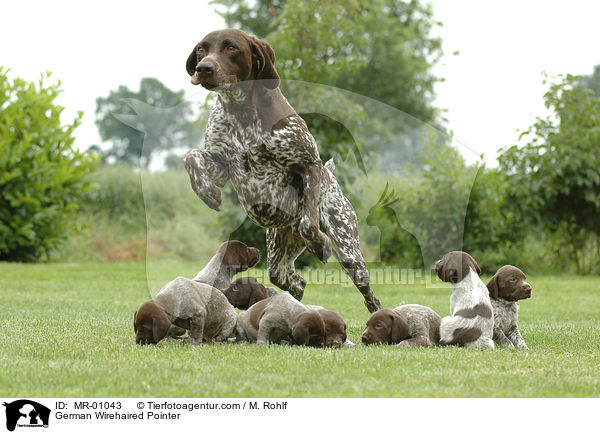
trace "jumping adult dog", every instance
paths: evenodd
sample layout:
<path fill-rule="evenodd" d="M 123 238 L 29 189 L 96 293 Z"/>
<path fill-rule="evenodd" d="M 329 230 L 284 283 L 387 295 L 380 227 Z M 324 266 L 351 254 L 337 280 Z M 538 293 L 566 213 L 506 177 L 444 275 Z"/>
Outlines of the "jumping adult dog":
<path fill-rule="evenodd" d="M 301 301 L 306 282 L 295 270 L 294 261 L 306 248 L 323 262 L 333 253 L 364 297 L 367 308 L 372 312 L 382 307 L 371 288 L 368 271 L 359 246 L 357 217 L 352 206 L 343 193 L 333 174 L 333 161 L 323 165 L 314 139 L 303 120 L 290 105 L 279 89 L 279 76 L 276 70 L 274 51 L 268 43 L 238 30 L 228 29 L 209 33 L 197 44 L 187 59 L 186 68 L 192 83 L 218 93 L 216 103 L 209 116 L 203 148 L 190 150 L 184 160 L 194 191 L 209 207 L 218 211 L 221 203 L 220 189 L 230 180 L 250 220 L 267 230 L 267 258 L 270 281 Z"/>

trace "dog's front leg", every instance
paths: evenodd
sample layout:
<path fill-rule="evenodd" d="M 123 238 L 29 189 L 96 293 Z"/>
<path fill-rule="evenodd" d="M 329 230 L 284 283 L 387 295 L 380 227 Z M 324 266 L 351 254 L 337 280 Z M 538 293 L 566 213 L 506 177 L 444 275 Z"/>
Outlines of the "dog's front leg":
<path fill-rule="evenodd" d="M 331 253 L 331 244 L 329 238 L 320 230 L 319 221 L 319 212 L 318 208 L 320 199 L 321 186 L 323 175 L 323 168 L 320 159 L 316 162 L 307 164 L 302 169 L 301 174 L 303 182 L 303 205 L 302 216 L 298 227 L 298 231 L 306 243 L 308 250 L 316 256 L 320 260 L 325 264 Z"/>
<path fill-rule="evenodd" d="M 205 151 L 197 149 L 193 149 L 188 152 L 184 158 L 184 166 L 190 178 L 192 188 L 197 195 L 211 208 L 218 211 L 221 203 L 221 193 L 218 186 L 222 187 L 228 179 L 228 171 L 227 166 L 218 155 Z"/>
<path fill-rule="evenodd" d="M 520 333 L 520 332 L 517 326 L 513 327 L 509 332 L 508 338 L 512 344 L 514 344 L 515 347 L 519 349 L 529 350 L 528 346 L 526 344 L 524 339 Z"/>
<path fill-rule="evenodd" d="M 201 345 L 203 340 L 203 332 L 206 314 L 202 312 L 195 315 L 191 318 L 189 335 L 190 337 L 190 344 L 197 345 Z"/>
<path fill-rule="evenodd" d="M 495 326 L 493 330 L 493 338 L 494 342 L 500 346 L 507 346 L 512 349 L 514 349 L 514 346 L 510 339 L 506 336 L 500 327 L 496 326 Z"/>

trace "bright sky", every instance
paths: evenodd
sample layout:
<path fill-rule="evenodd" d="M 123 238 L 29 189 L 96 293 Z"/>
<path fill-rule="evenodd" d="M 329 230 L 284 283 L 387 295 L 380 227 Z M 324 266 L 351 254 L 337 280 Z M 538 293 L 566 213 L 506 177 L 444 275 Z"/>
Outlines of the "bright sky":
<path fill-rule="evenodd" d="M 542 83 L 542 72 L 558 73 L 591 74 L 594 65 L 600 63 L 600 24 L 600 3 L 588 1 L 521 1 L 485 2 L 474 0 L 433 1 L 436 19 L 445 23 L 440 33 L 444 41 L 445 58 L 434 71 L 447 80 L 437 87 L 437 106 L 447 109 L 448 125 L 459 142 L 485 156 L 487 163 L 494 164 L 497 148 L 517 143 L 518 129 L 524 130 L 538 117 L 546 114 L 542 99 L 545 89 Z M 41 71 L 49 70 L 64 84 L 59 103 L 66 107 L 65 120 L 71 119 L 78 109 L 85 112 L 83 125 L 76 131 L 78 147 L 85 148 L 100 141 L 94 123 L 95 99 L 122 84 L 137 90 L 141 77 L 156 77 L 172 89 L 185 89 L 188 96 L 196 101 L 203 100 L 204 92 L 191 84 L 184 67 L 185 60 L 196 42 L 206 33 L 224 27 L 223 21 L 205 1 L 120 1 L 106 0 L 102 2 L 25 1 L 3 3 L 0 30 L 0 64 L 11 69 L 12 75 L 32 80 L 38 78 Z M 458 49 L 460 55 L 451 56 Z"/>

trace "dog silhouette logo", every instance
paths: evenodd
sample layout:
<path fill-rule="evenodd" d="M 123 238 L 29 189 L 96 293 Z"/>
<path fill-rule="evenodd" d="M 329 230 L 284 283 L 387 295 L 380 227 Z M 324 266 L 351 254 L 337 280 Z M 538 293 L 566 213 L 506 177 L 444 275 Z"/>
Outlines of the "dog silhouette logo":
<path fill-rule="evenodd" d="M 48 408 L 34 401 L 22 399 L 24 400 L 17 400 L 10 403 L 2 403 L 6 408 L 6 426 L 9 431 L 14 431 L 16 427 L 48 427 L 51 410 Z"/>

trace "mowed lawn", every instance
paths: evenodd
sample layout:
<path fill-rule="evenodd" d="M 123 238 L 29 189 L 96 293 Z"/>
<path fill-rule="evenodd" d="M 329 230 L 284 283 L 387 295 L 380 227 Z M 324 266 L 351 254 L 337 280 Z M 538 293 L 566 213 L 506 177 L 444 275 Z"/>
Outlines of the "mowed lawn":
<path fill-rule="evenodd" d="M 164 341 L 156 346 L 135 346 L 132 321 L 134 311 L 148 296 L 144 264 L 109 263 L 28 265 L 0 263 L 0 395 L 18 397 L 350 397 L 596 397 L 600 395 L 600 278 L 592 277 L 538 275 L 528 277 L 534 289 L 533 298 L 521 302 L 520 323 L 522 333 L 530 348 L 529 352 L 500 349 L 488 351 L 453 348 L 399 348 L 386 346 L 316 349 L 275 345 L 261 348 L 250 344 L 211 344 L 190 347 L 174 341 Z M 350 340 L 359 342 L 368 315 L 357 289 L 332 285 L 308 285 L 303 302 L 322 305 L 339 312 L 347 321 Z M 443 316 L 449 311 L 450 286 L 435 288 L 406 284 L 373 286 L 386 308 L 406 303 L 427 304 Z M 194 276 L 198 266 L 186 263 L 165 265 L 154 270 L 164 276 L 164 283 L 178 275 Z"/>

